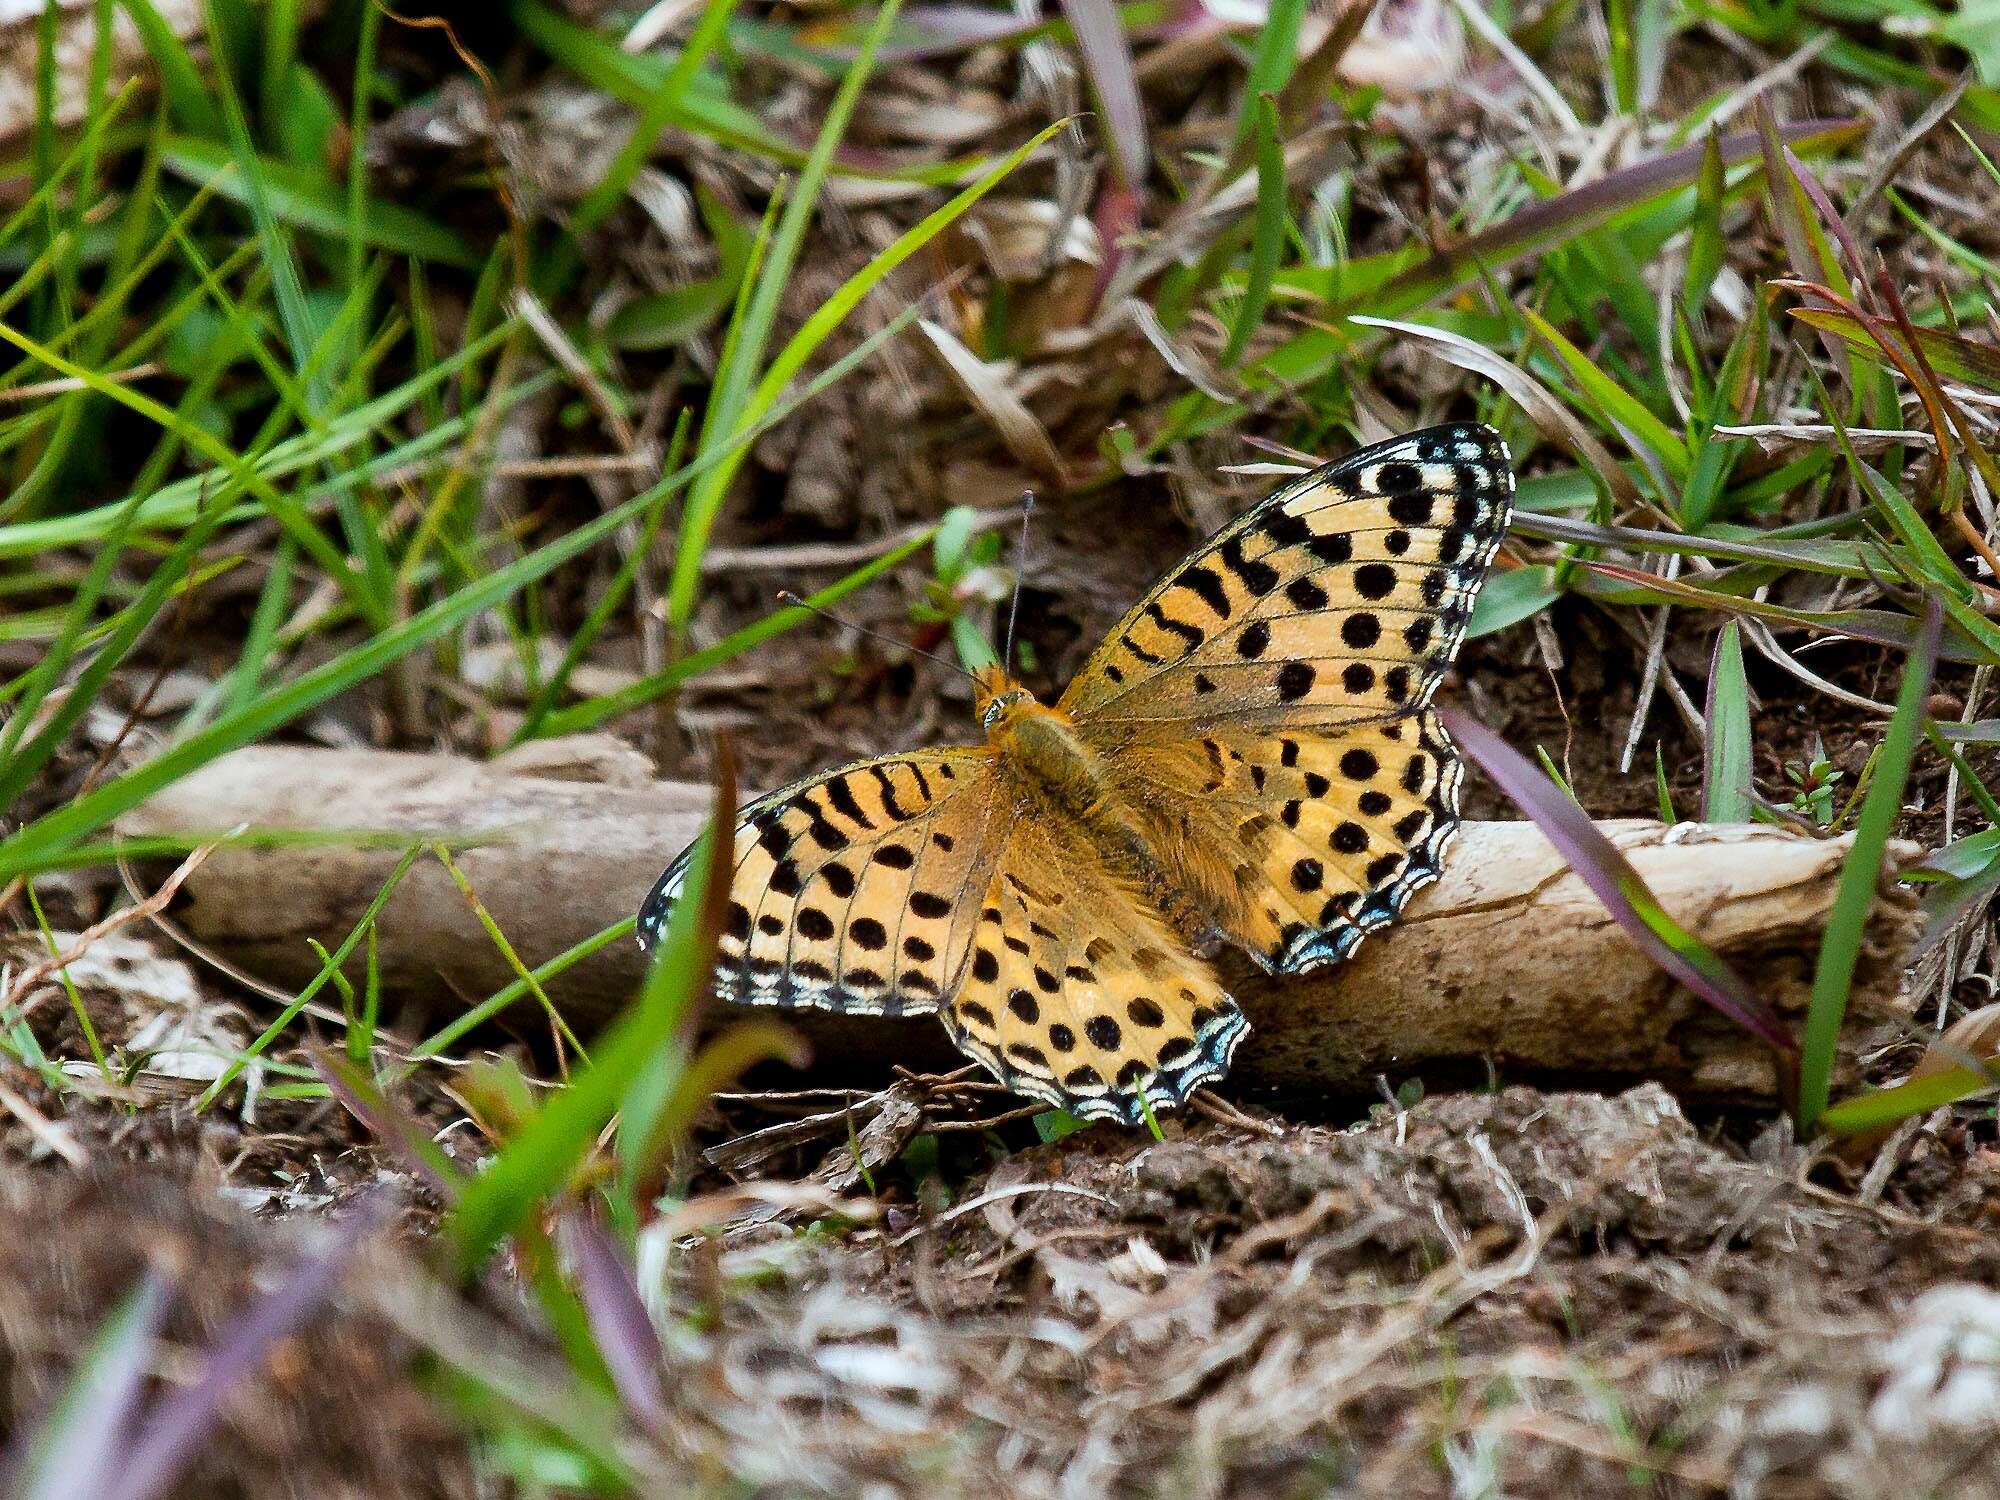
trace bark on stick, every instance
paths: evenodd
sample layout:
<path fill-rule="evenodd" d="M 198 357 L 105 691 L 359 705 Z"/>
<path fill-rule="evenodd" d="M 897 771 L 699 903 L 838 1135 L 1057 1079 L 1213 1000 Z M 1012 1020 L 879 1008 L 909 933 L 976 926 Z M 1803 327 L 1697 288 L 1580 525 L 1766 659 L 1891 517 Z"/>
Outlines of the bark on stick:
<path fill-rule="evenodd" d="M 1440 879 L 1347 963 L 1304 977 L 1273 980 L 1233 954 L 1221 959 L 1227 981 L 1254 1025 L 1233 1069 L 1232 1084 L 1321 1092 L 1369 1091 L 1378 1076 L 1438 1078 L 1495 1065 L 1506 1073 L 1659 1079 L 1686 1093 L 1721 1098 L 1768 1098 L 1772 1077 L 1763 1047 L 1664 977 L 1630 942 L 1530 823 L 1467 823 Z M 637 754 L 605 737 L 533 745 L 493 763 L 397 752 L 259 746 L 234 753 L 171 787 L 121 822 L 122 834 L 206 834 L 238 827 L 385 832 L 483 841 L 456 857 L 482 901 L 526 963 L 534 966 L 633 912 L 669 859 L 699 832 L 710 794 L 700 785 L 654 782 Z M 1727 958 L 1784 1014 L 1802 1015 L 1817 950 L 1849 839 L 1817 840 L 1762 826 L 1709 827 L 1630 820 L 1602 824 L 1671 913 Z M 333 947 L 350 929 L 396 862 L 396 849 L 322 845 L 220 850 L 188 881 L 174 915 L 196 937 L 245 968 L 280 985 L 298 987 L 319 968 L 307 937 Z M 392 993 L 433 1002 L 435 1016 L 504 987 L 514 974 L 441 866 L 421 859 L 385 908 L 378 928 L 382 980 Z M 887 1021 L 801 1015 L 821 1075 L 872 1084 L 890 1063 L 942 1067 L 958 1060 L 934 1019 Z M 1897 1015 L 1902 967 L 1917 925 L 1912 902 L 1885 887 L 1871 919 L 1850 1013 L 1850 1035 Z M 595 1026 L 635 992 L 644 962 L 635 944 L 620 941 L 549 984 L 550 994 L 580 1028 Z"/>

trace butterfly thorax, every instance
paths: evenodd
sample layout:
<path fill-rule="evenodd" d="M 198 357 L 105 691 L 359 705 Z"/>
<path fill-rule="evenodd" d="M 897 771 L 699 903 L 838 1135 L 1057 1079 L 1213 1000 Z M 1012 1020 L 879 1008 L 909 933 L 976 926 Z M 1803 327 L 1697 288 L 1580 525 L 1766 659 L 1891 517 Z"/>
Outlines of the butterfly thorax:
<path fill-rule="evenodd" d="M 1088 826 L 1108 812 L 1108 780 L 1098 756 L 1081 742 L 1072 719 L 1060 710 L 1041 704 L 1032 694 L 994 667 L 979 674 L 977 706 L 991 746 L 1016 772 L 1032 793 L 1046 801 L 1054 811 Z"/>

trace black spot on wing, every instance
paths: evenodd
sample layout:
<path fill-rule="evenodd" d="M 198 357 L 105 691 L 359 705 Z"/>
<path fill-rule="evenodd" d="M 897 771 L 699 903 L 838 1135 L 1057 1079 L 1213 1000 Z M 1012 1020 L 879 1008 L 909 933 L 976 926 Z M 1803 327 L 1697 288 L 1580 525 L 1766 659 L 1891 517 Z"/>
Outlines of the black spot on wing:
<path fill-rule="evenodd" d="M 851 789 L 848 776 L 836 776 L 829 779 L 825 784 L 829 801 L 837 812 L 860 828 L 873 829 L 875 825 L 868 817 L 855 798 Z M 875 775 L 886 783 L 886 778 L 880 767 L 874 767 Z"/>
<path fill-rule="evenodd" d="M 1231 607 L 1229 597 L 1219 575 L 1205 564 L 1184 569 L 1177 582 L 1197 594 L 1219 618 L 1226 620 L 1230 617 Z"/>
<path fill-rule="evenodd" d="M 879 786 L 884 808 L 895 822 L 905 821 L 912 815 L 899 804 L 894 782 L 884 767 L 879 765 L 870 767 Z"/>
<path fill-rule="evenodd" d="M 1201 629 L 1167 614 L 1157 600 L 1149 603 L 1145 610 L 1146 616 L 1162 629 L 1183 639 L 1190 649 L 1200 646 L 1206 639 L 1206 634 Z M 1134 653 L 1153 664 L 1159 664 L 1163 659 L 1156 657 L 1148 657 L 1133 646 Z"/>
<path fill-rule="evenodd" d="M 1261 560 L 1247 558 L 1244 553 L 1241 536 L 1231 536 L 1217 552 L 1221 560 L 1253 596 L 1261 598 L 1277 586 L 1281 575 L 1276 568 Z"/>

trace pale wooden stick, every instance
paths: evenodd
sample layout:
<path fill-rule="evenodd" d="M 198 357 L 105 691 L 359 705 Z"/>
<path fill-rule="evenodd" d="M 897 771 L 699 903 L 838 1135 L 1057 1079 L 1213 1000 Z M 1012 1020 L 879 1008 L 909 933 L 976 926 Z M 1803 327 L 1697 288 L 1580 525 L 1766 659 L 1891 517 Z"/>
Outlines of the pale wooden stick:
<path fill-rule="evenodd" d="M 1438 882 L 1347 962 L 1302 977 L 1271 978 L 1232 952 L 1217 961 L 1252 1024 L 1224 1091 L 1242 1099 L 1263 1085 L 1293 1094 L 1371 1094 L 1379 1077 L 1482 1081 L 1489 1061 L 1504 1076 L 1654 1077 L 1690 1095 L 1768 1101 L 1773 1083 L 1763 1047 L 1666 978 L 1632 944 L 1532 824 L 1467 823 Z M 244 822 L 267 828 L 363 830 L 489 840 L 465 850 L 459 862 L 524 962 L 533 967 L 634 912 L 665 865 L 702 828 L 710 793 L 699 785 L 651 781 L 641 757 L 605 736 L 538 744 L 492 763 L 395 752 L 268 747 L 240 750 L 170 788 L 120 823 L 122 833 L 191 837 Z M 1794 1018 L 1804 1013 L 1815 956 L 1849 843 L 1760 826 L 1710 827 L 1631 820 L 1601 824 L 1670 913 L 1730 960 L 1756 991 Z M 175 918 L 197 938 L 249 971 L 294 988 L 319 970 L 309 937 L 333 946 L 351 927 L 396 860 L 396 850 L 317 844 L 224 848 L 187 884 Z M 383 985 L 398 997 L 435 1001 L 430 1026 L 515 977 L 442 870 L 416 866 L 381 912 L 378 942 Z M 873 1086 L 894 1066 L 939 1070 L 963 1063 L 934 1019 L 881 1020 L 792 1013 L 784 1018 L 808 1036 L 822 1081 Z M 1855 984 L 1853 1046 L 1865 1023 L 1899 1017 L 1901 968 L 1917 924 L 1912 901 L 1887 888 L 1871 919 Z M 550 999 L 579 1029 L 596 1026 L 636 994 L 645 961 L 635 943 L 616 943 L 547 983 Z"/>

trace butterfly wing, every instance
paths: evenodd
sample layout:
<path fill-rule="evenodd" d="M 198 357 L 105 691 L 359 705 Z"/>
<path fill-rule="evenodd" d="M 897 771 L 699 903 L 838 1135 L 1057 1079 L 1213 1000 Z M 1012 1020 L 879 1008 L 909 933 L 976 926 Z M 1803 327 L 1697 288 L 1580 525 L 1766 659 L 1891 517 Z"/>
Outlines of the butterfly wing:
<path fill-rule="evenodd" d="M 1407 718 L 1323 732 L 1300 728 L 1272 734 L 1225 724 L 1189 741 L 1136 742 L 1106 763 L 1148 846 L 1212 920 L 1214 933 L 1243 947 L 1270 973 L 1298 973 L 1347 956 L 1367 933 L 1394 920 L 1415 892 L 1436 879 L 1458 824 L 1459 759 L 1435 714 L 1426 708 Z"/>
<path fill-rule="evenodd" d="M 1084 739 L 1098 751 L 1149 847 L 1228 938 L 1273 972 L 1297 972 L 1346 956 L 1368 931 L 1393 919 L 1415 891 L 1435 878 L 1458 821 L 1459 759 L 1428 704 L 1461 639 L 1473 602 L 1510 515 L 1513 478 L 1504 444 L 1489 428 L 1460 424 L 1407 435 L 1315 470 L 1247 512 L 1166 577 L 1106 640 L 1062 699 Z"/>
<path fill-rule="evenodd" d="M 1208 965 L 1192 955 L 1140 894 L 1130 872 L 1111 868 L 1074 826 L 1053 819 L 1024 817 L 1014 824 L 976 913 L 977 927 L 963 988 L 939 1013 L 954 1042 L 1015 1091 L 1085 1117 L 1139 1124 L 1146 1109 L 1176 1108 L 1199 1084 L 1222 1075 L 1247 1023 Z"/>
<path fill-rule="evenodd" d="M 1475 597 L 1511 514 L 1512 474 L 1504 442 L 1489 427 L 1459 423 L 1406 435 L 1321 467 L 1279 490 L 1212 537 L 1169 574 L 1116 626 L 1066 690 L 1059 707 L 1088 726 L 1101 746 L 1144 732 L 1184 733 L 1193 724 L 1225 721 L 1266 726 L 1350 724 L 1399 717 L 1425 705 L 1458 646 Z"/>
<path fill-rule="evenodd" d="M 730 898 L 714 976 L 719 997 L 743 1003 L 889 1016 L 930 1014 L 958 988 L 978 913 L 977 898 L 991 877 L 1011 814 L 990 750 L 949 749 L 917 752 L 857 763 L 801 780 L 747 806 L 736 825 Z M 656 940 L 686 878 L 691 850 L 669 866 L 640 911 L 640 941 Z"/>

